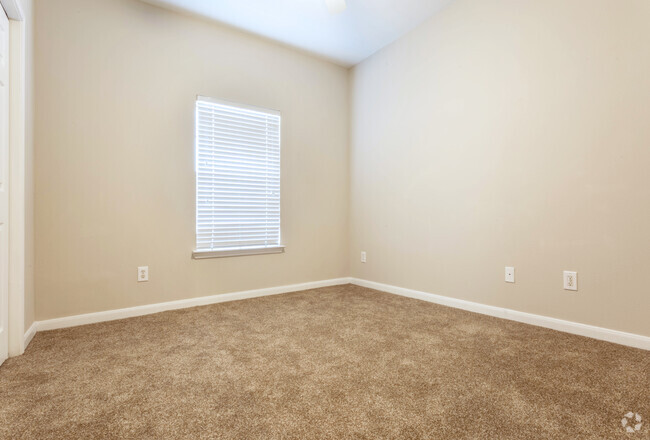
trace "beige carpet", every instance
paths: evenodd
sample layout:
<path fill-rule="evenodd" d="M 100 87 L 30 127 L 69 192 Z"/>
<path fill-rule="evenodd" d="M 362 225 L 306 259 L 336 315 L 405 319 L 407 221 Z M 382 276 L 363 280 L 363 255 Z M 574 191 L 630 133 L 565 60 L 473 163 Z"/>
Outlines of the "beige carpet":
<path fill-rule="evenodd" d="M 8 360 L 0 369 L 0 439 L 316 439 L 377 438 L 425 439 L 650 439 L 650 352 L 638 350 L 448 308 L 353 286 L 343 286 L 215 305 L 37 334 L 24 356 Z M 645 423 L 637 433 L 625 434 L 621 418 L 631 410 L 642 415 Z"/>

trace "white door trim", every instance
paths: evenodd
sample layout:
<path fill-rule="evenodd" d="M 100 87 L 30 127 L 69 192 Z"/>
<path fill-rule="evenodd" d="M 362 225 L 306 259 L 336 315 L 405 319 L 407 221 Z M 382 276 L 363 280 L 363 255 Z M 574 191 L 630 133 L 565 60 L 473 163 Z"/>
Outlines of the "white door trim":
<path fill-rule="evenodd" d="M 12 20 L 23 21 L 24 17 L 22 9 L 18 0 L 0 0 L 0 3 L 4 9 L 9 19 Z"/>
<path fill-rule="evenodd" d="M 8 358 L 9 334 L 8 313 L 9 280 L 8 282 L 9 268 L 9 174 L 9 139 L 10 61 L 9 46 L 10 34 L 9 21 L 3 9 L 0 9 L 0 112 L 0 247 L 0 365 Z"/>
<path fill-rule="evenodd" d="M 26 100 L 25 85 L 26 80 L 25 47 L 26 32 L 23 11 L 18 0 L 0 0 L 9 18 L 10 30 L 9 66 L 10 70 L 9 149 L 9 311 L 9 357 L 23 354 L 25 347 L 25 324 L 24 320 L 25 300 L 24 296 L 25 284 L 25 149 Z"/>

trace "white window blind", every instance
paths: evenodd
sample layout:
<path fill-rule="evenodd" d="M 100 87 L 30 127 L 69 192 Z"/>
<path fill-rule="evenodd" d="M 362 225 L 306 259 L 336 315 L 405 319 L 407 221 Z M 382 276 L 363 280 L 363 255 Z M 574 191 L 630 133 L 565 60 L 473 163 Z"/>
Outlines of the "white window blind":
<path fill-rule="evenodd" d="M 196 159 L 197 171 L 196 257 L 236 255 L 250 253 L 282 252 L 280 232 L 280 136 L 281 118 L 280 113 L 276 111 L 229 103 L 199 96 L 196 105 Z"/>

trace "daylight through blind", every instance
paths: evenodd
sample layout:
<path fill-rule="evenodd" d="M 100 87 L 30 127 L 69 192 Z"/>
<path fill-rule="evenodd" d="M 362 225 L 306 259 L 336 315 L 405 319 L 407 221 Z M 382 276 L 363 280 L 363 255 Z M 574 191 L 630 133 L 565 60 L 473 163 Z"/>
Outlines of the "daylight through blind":
<path fill-rule="evenodd" d="M 208 251 L 263 248 L 280 245 L 280 132 L 281 118 L 279 112 L 227 103 L 205 98 L 198 98 L 196 108 L 196 152 L 197 178 L 196 251 Z"/>

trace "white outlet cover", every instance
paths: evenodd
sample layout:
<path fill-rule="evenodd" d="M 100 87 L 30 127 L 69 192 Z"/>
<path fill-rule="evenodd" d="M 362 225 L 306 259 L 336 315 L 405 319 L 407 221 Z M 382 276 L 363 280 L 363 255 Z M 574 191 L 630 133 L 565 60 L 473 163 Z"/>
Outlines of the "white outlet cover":
<path fill-rule="evenodd" d="M 506 267 L 505 270 L 505 281 L 509 283 L 515 283 L 515 268 L 513 267 Z"/>
<path fill-rule="evenodd" d="M 362 263 L 366 263 L 367 261 L 367 255 L 365 251 L 362 251 L 361 254 L 361 261 Z"/>
<path fill-rule="evenodd" d="M 149 280 L 148 271 L 148 266 L 141 266 L 143 267 L 138 267 L 138 282 L 145 282 Z"/>
<path fill-rule="evenodd" d="M 578 287 L 577 272 L 571 271 L 564 271 L 563 273 L 564 287 L 565 290 L 576 291 L 578 290 Z"/>

